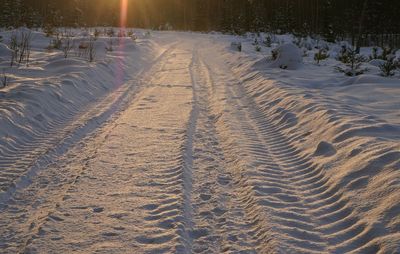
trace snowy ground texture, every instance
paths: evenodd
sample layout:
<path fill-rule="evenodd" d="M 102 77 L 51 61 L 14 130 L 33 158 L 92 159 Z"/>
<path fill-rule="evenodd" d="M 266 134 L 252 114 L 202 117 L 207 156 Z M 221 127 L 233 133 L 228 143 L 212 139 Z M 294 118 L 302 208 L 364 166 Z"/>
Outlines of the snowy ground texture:
<path fill-rule="evenodd" d="M 101 37 L 96 41 L 97 53 L 93 63 L 74 55 L 65 60 L 61 51 L 47 49 L 50 39 L 35 31 L 30 65 L 9 68 L 9 50 L 5 44 L 0 44 L 0 66 L 11 80 L 0 92 L 0 253 L 348 253 L 400 253 L 400 83 L 397 72 L 393 78 L 380 77 L 378 68 L 366 62 L 369 71 L 358 77 L 347 77 L 334 70 L 338 63 L 333 56 L 316 65 L 311 51 L 305 57 L 288 44 L 276 62 L 268 60 L 272 50 L 260 44 L 257 52 L 250 38 L 220 35 L 171 32 L 153 32 L 149 35 L 137 30 L 137 39 L 115 38 L 118 42 L 112 52 L 104 52 L 109 38 Z M 11 32 L 2 32 L 4 43 Z M 78 33 L 75 38 L 83 41 L 86 36 Z M 242 53 L 236 50 L 241 43 Z"/>

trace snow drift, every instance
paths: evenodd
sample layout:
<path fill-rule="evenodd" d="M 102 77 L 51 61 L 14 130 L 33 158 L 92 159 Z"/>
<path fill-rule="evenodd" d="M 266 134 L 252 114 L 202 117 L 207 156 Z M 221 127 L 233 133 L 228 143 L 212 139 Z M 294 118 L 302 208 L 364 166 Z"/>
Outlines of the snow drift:
<path fill-rule="evenodd" d="M 303 65 L 299 58 L 301 52 L 292 45 L 284 45 L 281 58 L 269 66 L 265 63 L 264 57 L 251 53 L 239 55 L 228 53 L 223 54 L 225 62 L 229 63 L 237 80 L 244 93 L 255 106 L 254 121 L 260 123 L 260 135 L 265 135 L 272 140 L 272 153 L 278 162 L 285 163 L 282 167 L 295 175 L 288 180 L 298 182 L 296 189 L 304 191 L 304 202 L 311 207 L 307 211 L 317 219 L 329 221 L 314 229 L 319 231 L 317 239 L 307 231 L 302 237 L 280 224 L 288 218 L 283 215 L 283 207 L 291 207 L 294 203 L 271 201 L 266 202 L 272 211 L 277 210 L 277 222 L 269 215 L 278 235 L 275 239 L 279 250 L 283 252 L 291 250 L 295 253 L 311 253 L 318 250 L 325 251 L 323 246 L 318 242 L 328 240 L 329 244 L 326 251 L 330 253 L 397 253 L 400 249 L 399 243 L 400 215 L 399 211 L 400 195 L 400 152 L 400 127 L 399 102 L 400 92 L 398 80 L 369 74 L 351 78 L 335 73 L 334 68 L 335 61 L 328 60 L 323 67 L 308 63 Z M 293 71 L 285 71 L 267 68 L 291 63 Z M 249 179 L 253 179 L 253 174 L 258 176 L 257 172 L 252 172 Z M 247 154 L 237 157 L 237 163 Z M 271 169 L 270 179 L 276 172 Z M 270 132 L 279 132 L 275 136 L 271 136 Z M 284 52 L 294 53 L 294 58 Z M 289 216 L 291 221 L 298 221 L 293 217 Z M 271 196 L 277 195 L 273 192 L 267 193 Z M 292 239 L 302 239 L 295 243 Z M 243 48 L 250 47 L 250 42 Z M 225 122 L 222 116 L 219 121 Z M 288 154 L 291 158 L 285 159 Z M 300 218 L 298 223 L 303 223 Z"/>
<path fill-rule="evenodd" d="M 40 33 L 23 28 L 19 30 L 3 32 L 4 43 L 8 43 L 12 34 L 32 33 L 32 46 L 31 61 L 29 65 L 22 64 L 18 67 L 9 68 L 11 51 L 5 44 L 0 44 L 0 56 L 3 60 L 0 65 L 10 81 L 7 87 L 0 89 L 0 195 L 15 185 L 16 181 L 29 172 L 33 158 L 21 160 L 19 167 L 10 168 L 11 159 L 28 153 L 35 157 L 45 154 L 49 147 L 45 146 L 36 146 L 45 136 L 49 142 L 61 139 L 71 131 L 64 129 L 67 125 L 108 95 L 120 87 L 142 69 L 146 67 L 160 52 L 150 40 L 139 40 L 136 45 L 130 38 L 112 38 L 117 42 L 124 42 L 116 45 L 114 51 L 106 53 L 106 44 L 109 38 L 98 38 L 94 45 L 96 53 L 94 62 L 90 63 L 86 58 L 77 56 L 74 52 L 66 59 L 60 50 L 48 50 L 47 48 L 51 39 Z M 86 38 L 80 38 L 78 29 L 74 38 L 75 52 L 80 42 L 85 42 Z"/>
<path fill-rule="evenodd" d="M 300 50 L 296 45 L 292 44 L 288 43 L 290 44 L 285 44 L 278 47 L 274 50 L 277 52 L 277 57 L 269 66 L 269 67 L 274 68 L 279 68 L 291 70 L 295 70 L 300 68 L 302 66 L 303 60 L 302 54 Z"/>

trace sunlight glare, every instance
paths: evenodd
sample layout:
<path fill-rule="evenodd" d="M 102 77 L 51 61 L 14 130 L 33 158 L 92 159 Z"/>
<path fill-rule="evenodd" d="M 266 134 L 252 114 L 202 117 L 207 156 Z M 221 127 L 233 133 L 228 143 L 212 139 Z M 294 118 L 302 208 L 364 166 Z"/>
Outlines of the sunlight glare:
<path fill-rule="evenodd" d="M 125 34 L 125 32 L 127 25 L 128 5 L 128 0 L 120 0 L 120 33 Z M 124 67 L 123 60 L 120 58 L 117 62 L 116 77 L 115 81 L 117 86 L 123 84 L 124 80 L 124 70 L 123 72 Z M 119 51 L 124 51 L 125 49 L 125 42 L 124 38 L 119 38 Z M 124 56 L 121 57 L 124 58 Z"/>
<path fill-rule="evenodd" d="M 121 0 L 121 5 L 120 3 L 121 7 L 120 20 L 120 27 L 124 29 L 125 27 L 126 29 L 127 21 L 128 4 L 128 0 Z"/>

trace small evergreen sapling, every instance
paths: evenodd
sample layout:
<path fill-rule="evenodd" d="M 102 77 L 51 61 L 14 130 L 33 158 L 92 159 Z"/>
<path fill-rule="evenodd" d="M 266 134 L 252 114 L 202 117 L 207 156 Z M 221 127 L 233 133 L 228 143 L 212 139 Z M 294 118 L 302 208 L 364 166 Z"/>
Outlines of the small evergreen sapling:
<path fill-rule="evenodd" d="M 396 60 L 396 55 L 397 49 L 388 46 L 384 46 L 386 47 L 383 47 L 381 51 L 380 51 L 378 47 L 374 47 L 372 48 L 372 52 L 369 58 L 371 60 L 376 60 L 374 59 L 382 60 L 385 62 L 379 66 L 381 73 L 381 75 L 385 77 L 394 76 L 395 72 L 399 65 L 399 60 Z"/>
<path fill-rule="evenodd" d="M 378 47 L 374 46 L 372 49 L 372 53 L 369 57 L 370 60 L 379 59 L 380 59 L 378 53 L 378 49 L 379 51 Z"/>
<path fill-rule="evenodd" d="M 398 49 L 395 49 L 391 47 L 384 47 L 383 50 L 382 55 L 382 59 L 384 60 L 388 60 L 392 59 L 393 56 L 395 59 L 396 53 Z"/>
<path fill-rule="evenodd" d="M 310 42 L 308 37 L 304 37 L 294 36 L 292 42 L 293 44 L 297 45 L 300 49 L 304 49 L 309 51 L 312 50 L 313 46 L 311 42 Z"/>
<path fill-rule="evenodd" d="M 350 54 L 349 56 L 351 49 L 346 45 L 342 45 L 338 55 L 337 56 L 337 60 L 345 64 L 349 63 L 350 61 Z"/>
<path fill-rule="evenodd" d="M 366 72 L 368 70 L 364 68 L 361 68 L 362 64 L 362 63 L 366 61 L 365 57 L 357 53 L 357 50 L 353 48 L 343 47 L 342 46 L 342 50 L 340 53 L 338 57 L 346 66 L 345 68 L 338 66 L 336 69 L 340 72 L 344 73 L 348 76 L 357 76 L 362 74 Z"/>
<path fill-rule="evenodd" d="M 388 59 L 384 62 L 386 63 L 381 64 L 379 67 L 381 71 L 381 75 L 385 77 L 393 76 L 395 75 L 395 71 L 398 67 L 399 65 L 399 61 L 397 60 L 395 60 L 395 55 L 391 55 L 387 56 Z"/>
<path fill-rule="evenodd" d="M 258 39 L 256 36 L 252 44 L 254 46 L 259 45 Z"/>
<path fill-rule="evenodd" d="M 261 50 L 261 45 L 260 47 L 259 42 L 257 38 L 258 37 L 256 37 L 253 43 L 254 48 L 255 46 L 255 51 L 260 52 Z"/>
<path fill-rule="evenodd" d="M 327 59 L 330 56 L 326 50 L 321 48 L 321 50 L 320 48 L 316 54 L 315 52 L 314 59 L 318 65 L 320 62 L 320 61 Z"/>
<path fill-rule="evenodd" d="M 294 36 L 292 40 L 292 43 L 299 47 L 300 48 L 302 48 L 302 38 L 300 37 Z"/>
<path fill-rule="evenodd" d="M 271 58 L 273 61 L 277 60 L 279 53 L 277 49 L 275 49 L 271 51 Z"/>
<path fill-rule="evenodd" d="M 268 34 L 265 38 L 264 43 L 265 46 L 267 47 L 271 47 L 272 45 L 272 39 L 271 35 Z"/>
<path fill-rule="evenodd" d="M 372 53 L 369 58 L 371 60 L 378 59 L 388 61 L 394 55 L 396 55 L 397 49 L 395 49 L 391 47 L 385 46 L 387 47 L 383 47 L 381 52 L 379 55 L 379 48 L 377 47 L 373 47 L 372 49 Z"/>

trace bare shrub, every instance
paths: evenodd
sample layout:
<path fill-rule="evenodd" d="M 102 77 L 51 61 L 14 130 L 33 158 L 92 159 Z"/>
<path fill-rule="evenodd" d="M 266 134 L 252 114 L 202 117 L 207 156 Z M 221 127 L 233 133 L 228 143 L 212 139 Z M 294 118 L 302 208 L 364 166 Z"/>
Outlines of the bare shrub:
<path fill-rule="evenodd" d="M 95 40 L 93 37 L 89 37 L 89 39 L 85 41 L 80 43 L 78 47 L 78 56 L 81 57 L 86 58 L 89 62 L 93 62 L 95 60 L 96 52 L 95 44 Z"/>
<path fill-rule="evenodd" d="M 109 40 L 107 42 L 106 51 L 108 52 L 112 52 L 113 50 L 114 42 L 113 38 L 109 38 Z"/>
<path fill-rule="evenodd" d="M 120 29 L 118 32 L 117 37 L 123 38 L 121 37 L 127 37 L 127 35 L 124 29 Z"/>
<path fill-rule="evenodd" d="M 78 47 L 77 56 L 80 57 L 86 58 L 86 54 L 88 47 L 88 43 L 86 42 L 80 42 L 79 46 Z"/>
<path fill-rule="evenodd" d="M 29 30 L 30 31 L 22 31 L 20 35 L 21 36 L 20 40 L 21 39 L 19 47 L 19 64 L 20 64 L 24 61 L 27 63 L 25 64 L 29 64 L 31 48 L 32 34 L 33 33 Z"/>
<path fill-rule="evenodd" d="M 71 51 L 74 47 L 74 42 L 73 38 L 68 35 L 67 36 L 63 38 L 62 50 L 64 55 L 64 58 L 68 58 L 69 55 Z"/>
<path fill-rule="evenodd" d="M 113 28 L 109 28 L 111 29 L 108 29 L 107 34 L 109 37 L 114 37 L 115 36 L 115 32 Z"/>
<path fill-rule="evenodd" d="M 93 62 L 95 58 L 96 54 L 95 43 L 95 39 L 94 37 L 90 37 L 89 39 L 87 53 L 88 58 L 89 62 Z"/>
<path fill-rule="evenodd" d="M 0 82 L 3 88 L 9 85 L 9 79 L 5 71 L 5 69 L 3 69 L 2 72 L 1 79 L 0 77 Z"/>
<path fill-rule="evenodd" d="M 49 48 L 52 49 L 56 49 L 61 50 L 62 48 L 62 44 L 63 44 L 61 35 L 59 34 L 61 33 L 56 33 L 56 37 L 52 39 L 51 44 Z"/>
<path fill-rule="evenodd" d="M 23 31 L 19 32 L 19 34 L 16 32 L 13 33 L 10 38 L 10 49 L 12 50 L 12 54 L 11 61 L 10 65 L 13 66 L 16 61 L 19 65 L 20 64 L 24 62 L 28 65 L 30 60 L 31 47 L 32 37 L 32 33 L 29 29 L 28 31 Z"/>
<path fill-rule="evenodd" d="M 9 47 L 10 48 L 12 53 L 10 63 L 11 68 L 14 64 L 18 56 L 19 50 L 19 45 L 18 38 L 16 33 L 12 33 L 10 38 L 10 42 Z"/>
<path fill-rule="evenodd" d="M 101 31 L 96 28 L 95 29 L 93 34 L 96 41 L 98 38 L 99 36 L 100 38 L 101 32 Z"/>
<path fill-rule="evenodd" d="M 54 26 L 51 24 L 47 24 L 43 27 L 43 31 L 46 35 L 46 37 L 50 37 L 55 34 L 56 30 Z"/>

